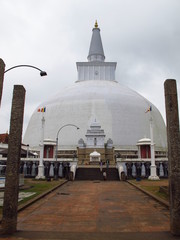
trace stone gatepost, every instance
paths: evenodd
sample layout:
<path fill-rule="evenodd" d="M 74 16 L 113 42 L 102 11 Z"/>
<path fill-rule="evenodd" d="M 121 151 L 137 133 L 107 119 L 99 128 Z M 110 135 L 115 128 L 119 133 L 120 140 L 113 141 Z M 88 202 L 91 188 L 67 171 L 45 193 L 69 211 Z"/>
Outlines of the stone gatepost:
<path fill-rule="evenodd" d="M 16 231 L 17 223 L 18 198 L 19 188 L 19 169 L 20 165 L 21 147 L 22 132 L 23 122 L 24 109 L 25 95 L 25 90 L 23 86 L 19 85 L 15 85 L 14 87 L 12 105 L 11 111 L 10 130 L 8 148 L 8 153 L 6 171 L 6 177 L 5 186 L 4 199 L 3 212 L 2 223 L 2 227 L 1 232 L 4 234 L 11 234 Z"/>
<path fill-rule="evenodd" d="M 169 179 L 170 199 L 170 229 L 172 234 L 175 235 L 180 235 L 180 141 L 179 122 L 177 92 L 176 81 L 172 79 L 167 79 L 164 84 L 165 92 L 166 118 L 167 122 L 167 130 L 168 150 L 169 172 Z"/>
<path fill-rule="evenodd" d="M 1 58 L 0 59 L 0 104 L 1 106 L 1 101 L 3 89 L 4 74 L 5 68 L 5 64 Z"/>

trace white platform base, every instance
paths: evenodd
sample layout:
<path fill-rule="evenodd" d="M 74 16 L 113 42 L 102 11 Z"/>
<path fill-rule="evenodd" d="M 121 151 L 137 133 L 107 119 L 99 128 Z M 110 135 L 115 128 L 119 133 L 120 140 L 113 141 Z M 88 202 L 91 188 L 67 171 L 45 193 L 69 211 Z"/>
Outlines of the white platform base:
<path fill-rule="evenodd" d="M 161 179 L 157 176 L 156 171 L 156 166 L 155 165 L 151 165 L 151 174 L 148 179 L 151 180 L 159 180 Z"/>
<path fill-rule="evenodd" d="M 39 164 L 38 169 L 38 176 L 37 174 L 36 179 L 45 179 L 44 172 L 44 166 L 40 166 Z"/>
<path fill-rule="evenodd" d="M 149 176 L 149 178 L 147 179 L 152 180 L 160 180 L 160 179 L 157 175 L 155 176 Z"/>

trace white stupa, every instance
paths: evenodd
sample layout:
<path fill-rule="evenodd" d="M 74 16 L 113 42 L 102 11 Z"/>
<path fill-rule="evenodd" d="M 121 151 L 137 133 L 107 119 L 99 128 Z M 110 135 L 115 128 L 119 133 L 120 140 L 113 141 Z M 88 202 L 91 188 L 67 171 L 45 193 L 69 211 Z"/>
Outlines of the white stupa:
<path fill-rule="evenodd" d="M 78 80 L 70 86 L 51 98 L 50 100 L 42 103 L 34 112 L 29 122 L 24 138 L 24 143 L 29 144 L 31 148 L 38 149 L 41 138 L 41 122 L 42 114 L 36 111 L 40 107 L 46 107 L 46 112 L 44 113 L 45 121 L 45 125 L 44 138 L 55 140 L 59 128 L 67 124 L 75 124 L 81 129 L 77 131 L 74 127 L 63 128 L 59 137 L 59 148 L 70 149 L 76 149 L 79 139 L 84 139 L 87 131 L 95 116 L 100 123 L 105 135 L 105 143 L 110 138 L 113 142 L 115 149 L 136 149 L 138 140 L 145 136 L 150 138 L 150 125 L 149 118 L 153 117 L 153 123 L 154 139 L 156 150 L 165 150 L 167 145 L 166 142 L 166 128 L 162 116 L 155 106 L 141 95 L 125 86 L 122 86 L 115 78 L 116 62 L 105 62 L 105 57 L 100 34 L 100 30 L 96 22 L 95 26 L 92 31 L 92 37 L 88 57 L 88 62 L 77 62 Z M 152 112 L 144 113 L 149 106 L 152 106 Z"/>

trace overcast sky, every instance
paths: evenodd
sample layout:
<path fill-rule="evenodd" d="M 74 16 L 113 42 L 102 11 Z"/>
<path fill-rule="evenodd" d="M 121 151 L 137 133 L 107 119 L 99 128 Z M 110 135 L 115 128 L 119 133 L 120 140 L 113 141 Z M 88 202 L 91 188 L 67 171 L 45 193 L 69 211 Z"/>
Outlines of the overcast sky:
<path fill-rule="evenodd" d="M 48 77 L 40 77 L 39 72 L 31 68 L 18 68 L 8 72 L 5 74 L 3 96 L 0 111 L 0 134 L 9 130 L 9 125 L 13 87 L 14 83 L 24 85 L 26 92 L 26 97 L 24 121 L 24 133 L 31 115 L 38 105 L 61 90 L 63 90 L 77 80 L 76 61 L 87 61 L 88 51 L 95 20 L 97 19 L 101 31 L 101 35 L 106 61 L 117 61 L 116 80 L 141 94 L 153 103 L 159 110 L 165 120 L 164 87 L 164 81 L 169 78 L 177 79 L 178 92 L 180 96 L 180 0 L 25 0 L 0 0 L 0 56 L 4 61 L 7 69 L 13 66 L 21 64 L 30 64 L 47 71 Z"/>

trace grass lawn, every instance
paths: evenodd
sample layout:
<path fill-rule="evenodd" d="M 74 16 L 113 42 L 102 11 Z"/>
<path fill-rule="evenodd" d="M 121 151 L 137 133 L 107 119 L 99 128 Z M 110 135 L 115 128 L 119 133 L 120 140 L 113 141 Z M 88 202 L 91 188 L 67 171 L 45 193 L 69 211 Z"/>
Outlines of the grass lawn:
<path fill-rule="evenodd" d="M 162 198 L 164 200 L 169 201 L 168 196 L 166 193 L 162 192 L 160 192 L 160 187 L 168 187 L 168 179 L 161 179 L 157 181 L 154 181 L 146 179 L 142 179 L 141 181 L 131 180 L 128 181 L 131 182 L 141 188 L 153 194 L 158 197 Z"/>

